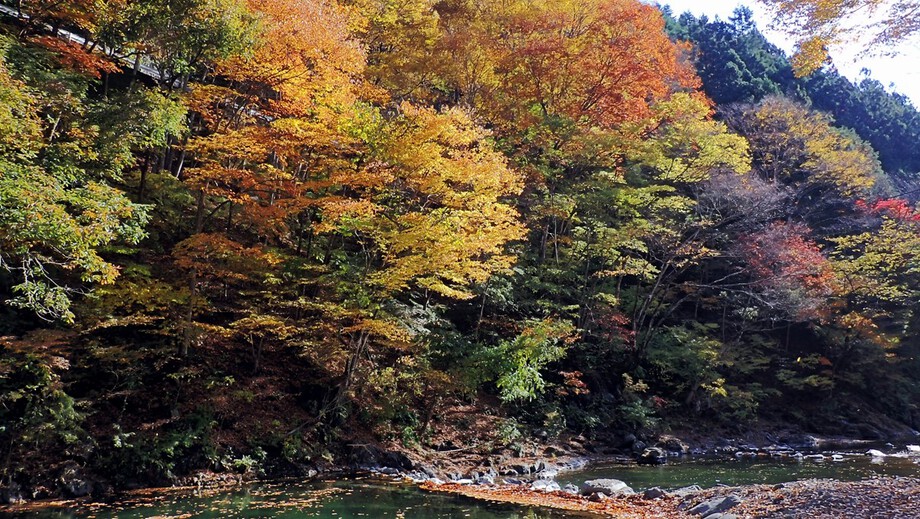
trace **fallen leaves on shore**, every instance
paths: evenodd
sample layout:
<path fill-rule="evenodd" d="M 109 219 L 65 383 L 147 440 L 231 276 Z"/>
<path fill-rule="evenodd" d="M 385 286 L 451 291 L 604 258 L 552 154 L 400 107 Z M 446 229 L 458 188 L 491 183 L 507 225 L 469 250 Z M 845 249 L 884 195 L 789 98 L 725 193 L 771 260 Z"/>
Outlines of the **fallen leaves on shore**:
<path fill-rule="evenodd" d="M 585 497 L 559 491 L 553 492 L 545 492 L 531 489 L 524 485 L 477 486 L 473 485 L 445 484 L 422 483 L 421 488 L 428 491 L 450 493 L 477 499 L 530 506 L 538 506 L 560 510 L 590 512 L 605 516 L 627 519 L 676 519 L 689 517 L 676 509 L 678 501 L 672 499 L 646 500 L 637 495 L 611 498 L 599 502 L 591 501 Z"/>

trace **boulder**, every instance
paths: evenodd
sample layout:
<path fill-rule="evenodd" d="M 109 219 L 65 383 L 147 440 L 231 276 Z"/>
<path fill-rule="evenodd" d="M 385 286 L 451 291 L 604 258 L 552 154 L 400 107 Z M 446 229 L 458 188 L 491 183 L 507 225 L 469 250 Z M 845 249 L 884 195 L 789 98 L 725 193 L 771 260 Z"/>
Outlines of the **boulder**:
<path fill-rule="evenodd" d="M 668 436 L 662 437 L 658 444 L 658 446 L 662 448 L 668 452 L 682 455 L 689 452 L 689 446 L 676 437 Z"/>
<path fill-rule="evenodd" d="M 568 493 L 578 495 L 579 493 L 579 487 L 571 483 L 568 483 L 570 484 L 566 484 L 563 488 L 563 492 L 564 491 Z"/>
<path fill-rule="evenodd" d="M 477 485 L 493 485 L 495 482 L 494 476 L 487 474 L 485 474 L 476 479 L 475 481 Z"/>
<path fill-rule="evenodd" d="M 643 492 L 643 497 L 650 500 L 652 499 L 656 499 L 667 496 L 667 492 L 658 487 L 655 487 L 648 489 Z"/>
<path fill-rule="evenodd" d="M 531 485 L 531 489 L 534 490 L 546 492 L 551 492 L 560 491 L 561 489 L 560 485 L 556 482 L 552 480 L 535 480 Z"/>
<path fill-rule="evenodd" d="M 868 456 L 881 458 L 882 457 L 886 457 L 886 454 L 876 449 L 870 449 L 864 454 Z"/>
<path fill-rule="evenodd" d="M 79 468 L 68 468 L 63 473 L 60 480 L 62 488 L 69 497 L 77 498 L 86 496 L 91 494 L 93 489 L 93 482 L 84 476 Z"/>
<path fill-rule="evenodd" d="M 709 500 L 692 507 L 689 511 L 690 514 L 706 518 L 712 515 L 727 511 L 741 503 L 741 499 L 737 496 L 732 495 L 725 497 L 720 497 Z"/>
<path fill-rule="evenodd" d="M 23 503 L 25 500 L 21 487 L 16 483 L 12 483 L 8 486 L 0 487 L 0 504 L 5 505 L 15 505 Z"/>
<path fill-rule="evenodd" d="M 695 485 L 690 486 L 682 487 L 672 491 L 670 493 L 675 496 L 680 497 L 686 497 L 702 490 L 701 486 Z"/>
<path fill-rule="evenodd" d="M 667 462 L 666 454 L 662 449 L 655 447 L 644 449 L 637 459 L 639 464 L 658 465 L 663 464 Z"/>
<path fill-rule="evenodd" d="M 623 438 L 621 445 L 624 447 L 632 447 L 637 441 L 637 437 L 631 433 L 627 433 Z"/>
<path fill-rule="evenodd" d="M 519 465 L 514 465 L 510 468 L 518 475 L 526 475 L 532 473 L 532 465 L 517 464 Z"/>
<path fill-rule="evenodd" d="M 598 493 L 608 496 L 633 494 L 634 490 L 624 482 L 616 479 L 598 479 L 585 482 L 581 489 L 581 495 L 591 495 Z"/>

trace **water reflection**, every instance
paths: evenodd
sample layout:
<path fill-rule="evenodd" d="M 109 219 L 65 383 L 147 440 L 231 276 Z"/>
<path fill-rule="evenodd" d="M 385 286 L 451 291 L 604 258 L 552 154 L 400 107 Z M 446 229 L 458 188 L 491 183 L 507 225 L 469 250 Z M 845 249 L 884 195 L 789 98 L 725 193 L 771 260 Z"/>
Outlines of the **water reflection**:
<path fill-rule="evenodd" d="M 183 492 L 154 492 L 141 496 L 137 495 L 114 503 L 72 505 L 68 508 L 37 510 L 5 515 L 0 511 L 0 517 L 65 519 L 78 518 L 114 518 L 123 519 L 146 518 L 292 518 L 353 519 L 361 518 L 424 519 L 459 518 L 482 519 L 553 519 L 570 518 L 575 516 L 547 510 L 516 507 L 509 505 L 480 502 L 457 496 L 424 492 L 409 486 L 373 480 L 351 480 L 310 484 L 278 484 L 254 486 L 230 492 L 220 492 L 207 495 L 196 495 Z"/>

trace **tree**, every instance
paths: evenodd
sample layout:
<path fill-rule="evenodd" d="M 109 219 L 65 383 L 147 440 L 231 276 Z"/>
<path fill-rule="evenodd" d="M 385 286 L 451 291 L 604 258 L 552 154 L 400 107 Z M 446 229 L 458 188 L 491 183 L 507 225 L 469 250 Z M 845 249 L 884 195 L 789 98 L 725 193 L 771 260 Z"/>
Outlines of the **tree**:
<path fill-rule="evenodd" d="M 94 285 L 111 284 L 118 275 L 118 267 L 102 257 L 102 249 L 113 243 L 137 244 L 144 236 L 143 227 L 147 220 L 147 208 L 131 202 L 123 192 L 110 184 L 126 166 L 118 161 L 107 161 L 99 154 L 99 133 L 81 113 L 80 90 L 67 90 L 67 79 L 73 79 L 75 89 L 82 82 L 65 72 L 44 71 L 49 75 L 61 78 L 62 92 L 42 97 L 34 96 L 23 82 L 12 77 L 8 67 L 11 43 L 4 41 L 3 55 L 0 61 L 0 97 L 4 100 L 0 114 L 0 143 L 3 174 L 0 180 L 0 267 L 12 274 L 11 291 L 4 298 L 8 304 L 31 310 L 44 319 L 72 322 L 74 315 L 70 308 L 72 296 Z M 50 57 L 38 52 L 26 64 L 40 68 Z"/>
<path fill-rule="evenodd" d="M 912 38 L 920 28 L 920 4 L 912 0 L 897 0 L 893 1 L 875 0 L 833 1 L 820 0 L 760 0 L 771 9 L 780 22 L 787 24 L 790 31 L 798 40 L 798 51 L 793 60 L 798 75 L 806 75 L 820 68 L 828 57 L 827 48 L 855 34 L 866 33 L 872 37 L 869 46 L 890 46 Z"/>
<path fill-rule="evenodd" d="M 737 106 L 726 110 L 725 117 L 730 127 L 749 140 L 756 171 L 765 180 L 791 188 L 790 214 L 807 222 L 816 232 L 825 232 L 829 229 L 840 226 L 847 213 L 852 213 L 855 200 L 869 195 L 883 176 L 875 153 L 869 145 L 851 132 L 835 128 L 826 114 L 810 110 L 786 98 L 769 97 L 757 104 Z"/>

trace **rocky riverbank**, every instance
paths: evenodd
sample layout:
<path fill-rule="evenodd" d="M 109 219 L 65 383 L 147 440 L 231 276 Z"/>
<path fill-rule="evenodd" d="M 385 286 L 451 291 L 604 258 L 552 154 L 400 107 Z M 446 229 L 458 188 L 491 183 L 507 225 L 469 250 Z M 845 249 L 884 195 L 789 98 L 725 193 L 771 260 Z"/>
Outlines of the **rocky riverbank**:
<path fill-rule="evenodd" d="M 663 436 L 653 439 L 644 439 L 629 435 L 616 440 L 590 441 L 578 436 L 561 438 L 554 441 L 530 442 L 523 451 L 504 448 L 447 448 L 439 450 L 407 449 L 399 445 L 384 446 L 373 443 L 353 443 L 343 447 L 336 462 L 277 468 L 267 465 L 265 470 L 230 471 L 226 470 L 202 471 L 175 480 L 172 485 L 202 489 L 227 488 L 251 482 L 291 478 L 298 480 L 317 478 L 340 478 L 367 473 L 408 480 L 412 483 L 439 486 L 446 484 L 465 488 L 464 492 L 492 492 L 495 488 L 514 489 L 513 495 L 525 495 L 531 490 L 543 496 L 565 491 L 569 495 L 581 493 L 584 489 L 561 487 L 554 479 L 562 473 L 580 470 L 591 464 L 659 464 L 687 456 L 705 456 L 721 458 L 826 458 L 818 450 L 831 447 L 865 451 L 866 441 L 843 438 L 825 438 L 800 434 L 766 434 L 756 438 L 683 440 L 675 436 Z M 106 499 L 118 489 L 104 481 L 95 480 L 77 468 L 64 472 L 65 476 L 54 482 L 59 488 L 55 491 L 51 486 L 21 487 L 15 484 L 0 487 L 0 505 L 55 498 L 81 498 Z"/>
<path fill-rule="evenodd" d="M 559 491 L 545 492 L 521 485 L 506 485 L 490 487 L 426 483 L 422 487 L 428 491 L 453 493 L 473 498 L 574 511 L 588 512 L 599 516 L 626 519 L 696 519 L 744 519 L 748 518 L 803 519 L 903 519 L 920 517 L 920 478 L 878 478 L 856 482 L 841 482 L 829 480 L 808 480 L 778 485 L 757 485 L 685 491 L 676 493 L 608 494 L 597 492 L 588 494 Z"/>

